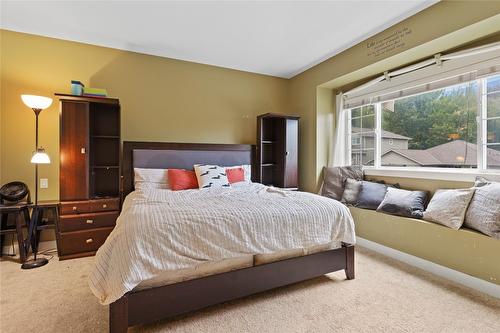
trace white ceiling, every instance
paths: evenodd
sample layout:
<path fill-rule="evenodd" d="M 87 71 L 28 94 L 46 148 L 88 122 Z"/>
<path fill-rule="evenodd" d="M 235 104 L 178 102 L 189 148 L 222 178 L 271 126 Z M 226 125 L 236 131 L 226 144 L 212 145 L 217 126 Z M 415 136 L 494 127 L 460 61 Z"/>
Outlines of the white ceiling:
<path fill-rule="evenodd" d="M 342 51 L 433 4 L 438 1 L 371 1 L 244 1 L 240 2 L 208 1 L 8 1 L 1 1 L 0 26 L 5 29 L 75 41 L 132 51 L 282 77 L 289 78 Z"/>

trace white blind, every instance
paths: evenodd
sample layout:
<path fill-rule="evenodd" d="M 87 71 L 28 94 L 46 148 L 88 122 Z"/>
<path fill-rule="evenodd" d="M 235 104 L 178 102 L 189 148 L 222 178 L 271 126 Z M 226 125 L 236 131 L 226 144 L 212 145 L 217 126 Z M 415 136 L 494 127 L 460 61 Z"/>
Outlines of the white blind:
<path fill-rule="evenodd" d="M 481 47 L 462 51 L 447 55 L 437 55 L 433 58 L 392 72 L 386 72 L 382 76 L 344 93 L 344 109 L 350 109 L 374 103 L 386 101 L 418 94 L 470 81 L 500 72 L 500 42 Z"/>

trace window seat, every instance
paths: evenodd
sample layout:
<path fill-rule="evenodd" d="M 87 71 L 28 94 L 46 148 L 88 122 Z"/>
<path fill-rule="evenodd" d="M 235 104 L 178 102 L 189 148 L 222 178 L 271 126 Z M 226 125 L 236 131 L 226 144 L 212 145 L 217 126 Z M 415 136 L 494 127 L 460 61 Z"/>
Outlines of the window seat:
<path fill-rule="evenodd" d="M 472 230 L 463 228 L 458 230 L 454 230 L 444 226 L 422 220 L 396 216 L 365 209 L 350 207 L 355 223 L 357 236 L 435 263 L 461 272 L 495 284 L 500 285 L 500 241 Z"/>

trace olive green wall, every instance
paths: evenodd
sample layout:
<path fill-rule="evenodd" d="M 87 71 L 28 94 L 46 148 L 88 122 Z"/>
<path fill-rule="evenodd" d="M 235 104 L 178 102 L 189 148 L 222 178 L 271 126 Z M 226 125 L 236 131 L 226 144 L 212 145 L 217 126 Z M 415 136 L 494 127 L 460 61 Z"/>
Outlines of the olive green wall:
<path fill-rule="evenodd" d="M 478 39 L 500 31 L 500 2 L 464 1 L 457 2 L 445 1 L 436 4 L 411 17 L 304 72 L 291 79 L 289 88 L 290 104 L 290 112 L 301 116 L 300 159 L 300 184 L 302 189 L 315 192 L 318 188 L 321 171 L 328 161 L 329 146 L 328 139 L 331 135 L 331 127 L 323 123 L 333 118 L 334 108 L 334 90 L 351 83 L 418 60 Z M 405 28 L 412 32 L 403 39 L 404 45 L 377 57 L 369 54 L 368 45 Z"/>
<path fill-rule="evenodd" d="M 22 103 L 19 95 L 28 93 L 54 97 L 55 92 L 69 93 L 71 79 L 77 79 L 89 86 L 106 88 L 110 96 L 119 97 L 122 108 L 122 140 L 225 143 L 254 143 L 256 134 L 256 115 L 268 112 L 287 113 L 287 80 L 268 76 L 107 48 L 8 31 L 0 29 L 1 83 L 1 150 L 0 171 L 1 183 L 16 180 L 24 181 L 32 187 L 34 180 L 33 166 L 29 163 L 34 146 L 35 118 L 33 112 Z M 49 188 L 40 190 L 40 199 L 57 199 L 59 194 L 58 174 L 59 124 L 58 114 L 59 104 L 55 98 L 53 105 L 40 114 L 40 143 L 47 151 L 52 160 L 51 165 L 40 165 L 40 177 L 49 179 Z"/>
<path fill-rule="evenodd" d="M 356 223 L 356 232 L 357 236 L 392 248 L 432 262 L 464 273 L 495 284 L 500 285 L 500 266 L 498 262 L 498 254 L 500 250 L 500 241 L 471 230 L 465 229 L 456 230 L 429 222 L 380 213 L 370 210 L 351 207 L 351 212 Z"/>

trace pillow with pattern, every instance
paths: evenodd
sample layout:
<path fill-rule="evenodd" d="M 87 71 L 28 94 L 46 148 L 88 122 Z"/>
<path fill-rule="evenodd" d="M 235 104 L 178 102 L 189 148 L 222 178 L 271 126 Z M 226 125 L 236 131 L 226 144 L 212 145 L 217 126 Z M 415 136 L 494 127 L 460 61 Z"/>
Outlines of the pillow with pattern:
<path fill-rule="evenodd" d="M 207 188 L 211 188 L 230 187 L 230 183 L 229 183 L 225 168 L 215 165 L 195 165 L 194 168 L 200 189 Z"/>
<path fill-rule="evenodd" d="M 477 177 L 475 184 L 475 192 L 468 208 L 463 226 L 475 230 L 492 237 L 500 240 L 500 182 L 495 182 L 489 181 L 481 177 Z"/>

